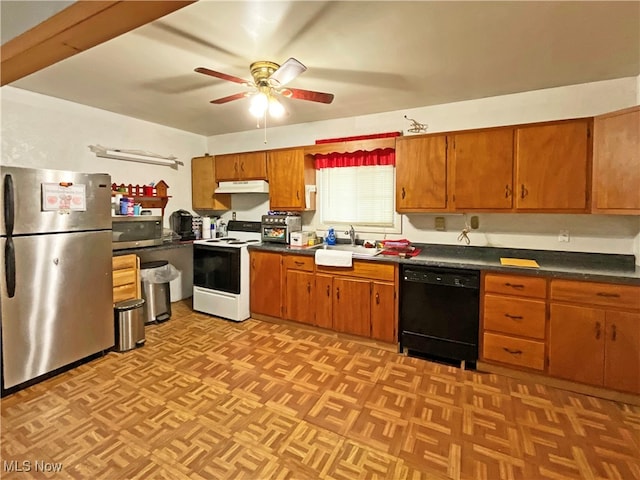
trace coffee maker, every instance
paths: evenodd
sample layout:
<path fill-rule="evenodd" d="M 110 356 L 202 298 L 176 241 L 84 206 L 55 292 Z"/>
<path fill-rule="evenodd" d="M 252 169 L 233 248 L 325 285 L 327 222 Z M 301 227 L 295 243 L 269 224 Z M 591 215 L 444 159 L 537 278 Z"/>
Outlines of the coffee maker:
<path fill-rule="evenodd" d="M 193 217 L 188 211 L 182 209 L 173 212 L 170 217 L 170 223 L 172 231 L 176 234 L 180 236 L 181 240 L 195 240 L 192 223 Z"/>

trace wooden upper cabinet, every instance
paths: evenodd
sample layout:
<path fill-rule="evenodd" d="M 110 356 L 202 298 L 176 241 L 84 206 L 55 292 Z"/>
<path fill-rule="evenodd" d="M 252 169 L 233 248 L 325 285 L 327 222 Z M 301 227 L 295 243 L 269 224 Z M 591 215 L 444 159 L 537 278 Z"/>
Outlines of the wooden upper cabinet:
<path fill-rule="evenodd" d="M 477 209 L 494 210 L 510 210 L 512 206 L 513 146 L 513 128 L 509 127 L 455 134 L 451 135 L 449 145 L 451 152 L 451 166 L 449 170 L 449 185 L 453 195 L 453 205 L 455 210 Z"/>
<path fill-rule="evenodd" d="M 631 108 L 595 117 L 594 123 L 593 156 L 593 200 L 592 211 L 596 213 L 619 214 L 640 214 L 640 106 Z"/>
<path fill-rule="evenodd" d="M 446 173 L 447 165 L 447 137 L 443 135 L 431 135 L 427 136 L 418 136 L 400 137 L 396 139 L 396 212 L 413 212 L 427 210 L 444 210 L 447 206 Z"/>
<path fill-rule="evenodd" d="M 313 167 L 313 161 L 311 155 L 305 155 L 303 148 L 286 149 L 269 151 L 267 157 L 270 209 L 275 210 L 290 210 L 297 211 L 316 208 L 313 204 L 306 205 L 305 198 L 305 185 L 315 185 L 315 171 Z"/>
<path fill-rule="evenodd" d="M 219 155 L 215 156 L 216 170 L 216 177 L 217 181 L 252 180 L 267 180 L 266 151 L 259 152 L 251 152 L 231 154 Z"/>
<path fill-rule="evenodd" d="M 580 119 L 547 124 L 517 127 L 516 140 L 515 161 L 516 167 L 515 196 L 515 206 L 517 210 L 587 211 L 588 203 L 588 172 L 590 167 L 591 141 L 590 135 L 591 119 Z"/>
<path fill-rule="evenodd" d="M 216 185 L 214 156 L 194 157 L 191 163 L 192 185 L 192 208 L 195 210 L 227 210 L 231 208 L 231 202 L 229 194 L 214 194 Z"/>

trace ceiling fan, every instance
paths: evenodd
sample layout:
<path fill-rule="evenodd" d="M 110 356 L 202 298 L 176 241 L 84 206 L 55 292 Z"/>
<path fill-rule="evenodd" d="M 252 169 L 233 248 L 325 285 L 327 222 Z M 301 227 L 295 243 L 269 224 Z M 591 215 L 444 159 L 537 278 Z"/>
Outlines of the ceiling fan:
<path fill-rule="evenodd" d="M 221 104 L 251 96 L 251 103 L 250 112 L 258 118 L 263 116 L 268 110 L 271 116 L 281 116 L 284 112 L 284 108 L 277 98 L 278 95 L 290 98 L 328 104 L 334 100 L 334 94 L 284 87 L 291 81 L 308 69 L 303 64 L 294 58 L 290 58 L 281 65 L 268 61 L 258 61 L 250 64 L 250 70 L 253 81 L 248 81 L 240 78 L 203 67 L 195 68 L 196 72 L 240 84 L 253 89 L 252 91 L 238 93 L 213 100 L 209 103 Z"/>

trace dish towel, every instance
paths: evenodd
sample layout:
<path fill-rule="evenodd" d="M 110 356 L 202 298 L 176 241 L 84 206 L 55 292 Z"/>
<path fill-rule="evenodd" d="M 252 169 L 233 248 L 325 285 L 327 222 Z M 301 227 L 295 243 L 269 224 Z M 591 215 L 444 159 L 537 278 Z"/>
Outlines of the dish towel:
<path fill-rule="evenodd" d="M 352 253 L 347 251 L 329 250 L 320 248 L 315 253 L 315 264 L 317 265 L 341 267 L 352 267 Z"/>

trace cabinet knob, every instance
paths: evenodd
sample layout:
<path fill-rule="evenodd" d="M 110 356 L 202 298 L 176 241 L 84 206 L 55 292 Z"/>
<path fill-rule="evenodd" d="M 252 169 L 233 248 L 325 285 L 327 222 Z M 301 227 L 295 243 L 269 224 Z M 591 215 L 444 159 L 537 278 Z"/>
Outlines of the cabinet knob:
<path fill-rule="evenodd" d="M 379 293 L 376 293 L 375 296 L 375 300 L 377 305 L 379 305 L 380 301 L 380 297 Z"/>

